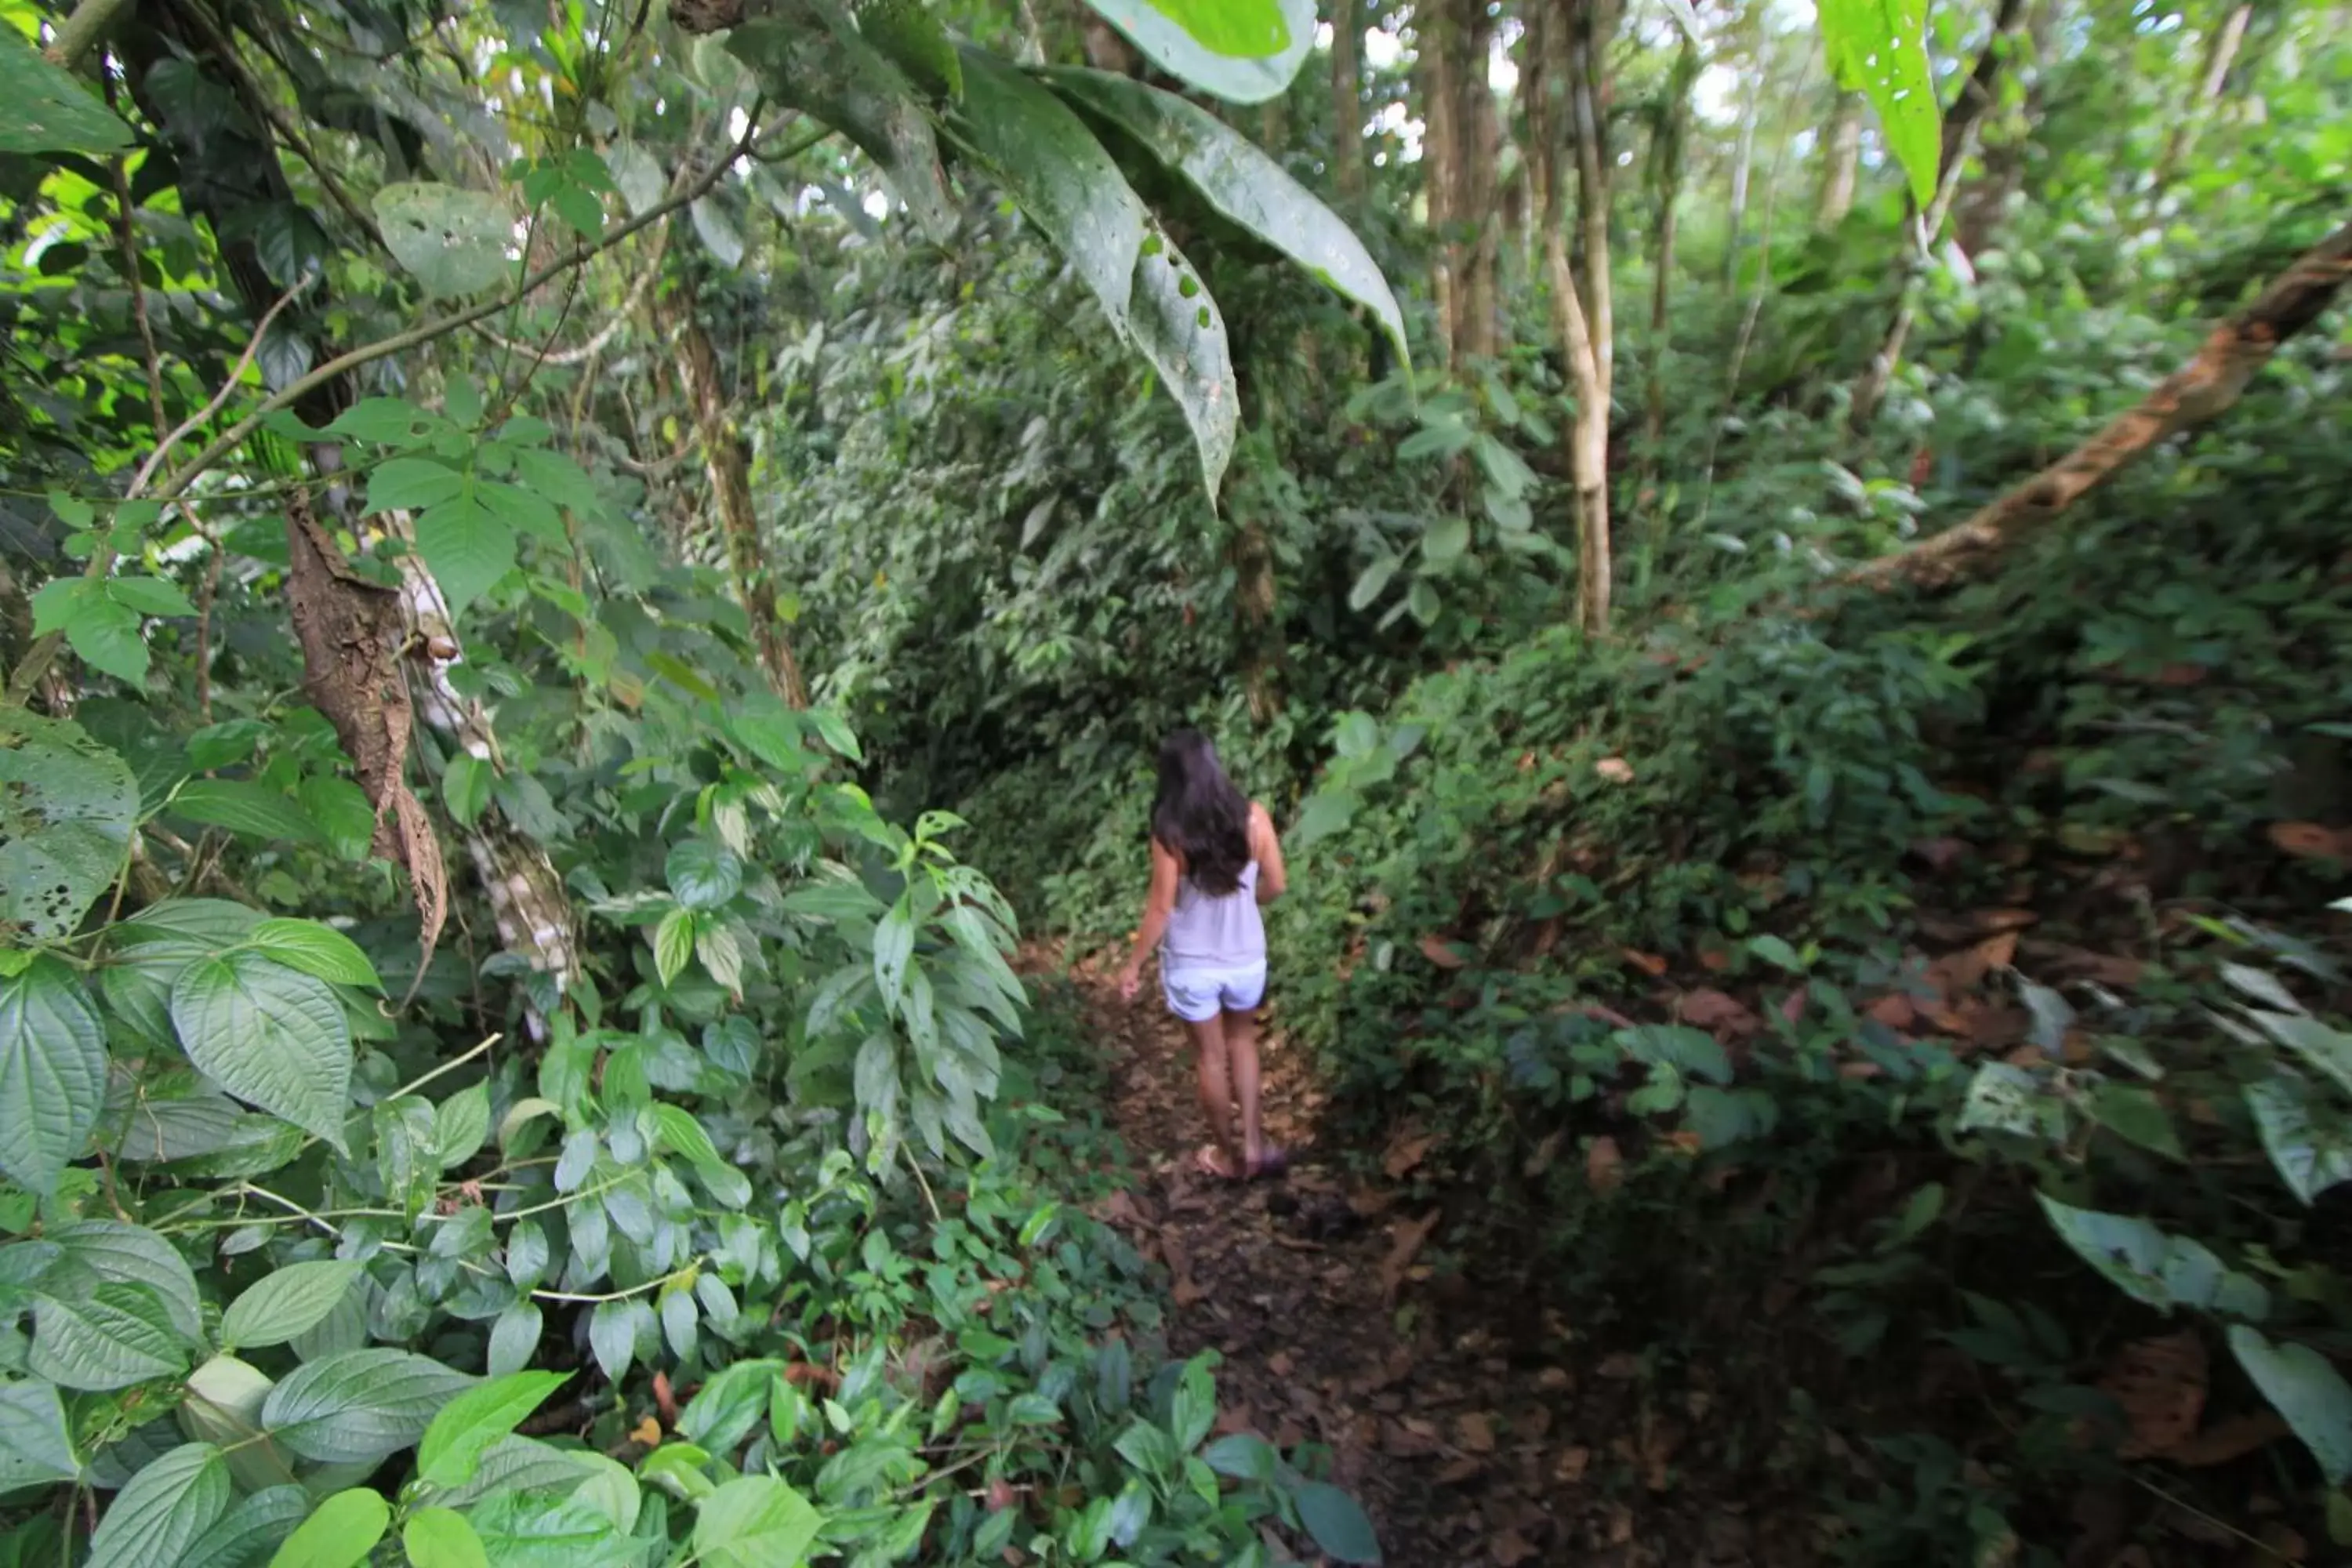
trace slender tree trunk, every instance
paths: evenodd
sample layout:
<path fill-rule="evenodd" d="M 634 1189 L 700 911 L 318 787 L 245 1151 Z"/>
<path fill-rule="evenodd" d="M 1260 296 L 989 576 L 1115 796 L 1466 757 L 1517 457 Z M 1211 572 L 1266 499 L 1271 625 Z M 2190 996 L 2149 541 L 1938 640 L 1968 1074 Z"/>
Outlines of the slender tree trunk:
<path fill-rule="evenodd" d="M 1825 135 L 1823 173 L 1816 212 L 1817 226 L 1824 230 L 1840 225 L 1852 209 L 1857 184 L 1864 100 L 1860 93 L 1841 91 L 1837 97 L 1836 107 Z"/>
<path fill-rule="evenodd" d="M 1684 175 L 1691 90 L 1699 68 L 1696 43 L 1685 35 L 1669 83 L 1670 100 L 1661 123 L 1656 151 L 1652 300 L 1649 325 L 1649 371 L 1642 462 L 1644 488 L 1654 483 L 1662 453 L 1666 400 L 1666 363 L 1670 350 L 1670 300 L 1676 263 L 1677 215 Z"/>
<path fill-rule="evenodd" d="M 1613 584 L 1608 479 L 1608 435 L 1612 359 L 1608 237 L 1607 152 L 1602 141 L 1598 77 L 1614 13 L 1600 0 L 1575 0 L 1539 10 L 1530 55 L 1535 68 L 1529 100 L 1531 172 L 1541 205 L 1544 257 L 1552 315 L 1576 407 L 1568 439 L 1577 545 L 1576 622 L 1591 636 L 1603 636 L 1609 627 Z M 1577 215 L 1582 251 L 1580 272 L 1570 256 L 1567 211 L 1559 156 L 1573 138 L 1578 173 Z"/>
<path fill-rule="evenodd" d="M 806 691 L 780 614 L 773 579 L 766 568 L 749 484 L 749 462 L 744 442 L 734 423 L 716 353 L 701 321 L 690 269 L 680 267 L 677 289 L 667 300 L 656 295 L 656 310 L 666 335 L 677 343 L 676 360 L 692 411 L 733 587 L 745 610 L 760 667 L 773 693 L 795 710 L 808 707 Z"/>
<path fill-rule="evenodd" d="M 1415 16 L 1423 104 L 1423 175 L 1426 222 L 1437 241 L 1432 280 L 1444 355 L 1449 364 L 1459 364 L 1465 320 L 1464 283 L 1465 256 L 1456 227 L 1460 207 L 1460 73 L 1454 7 L 1444 0 L 1428 0 L 1426 26 Z"/>
<path fill-rule="evenodd" d="M 1906 248 L 1897 279 L 1897 304 L 1875 353 L 1853 386 L 1849 409 L 1849 427 L 1857 436 L 1866 431 L 1874 419 L 1903 354 L 1916 315 L 1916 285 L 1924 255 L 1941 231 L 1958 190 L 1960 174 L 1973 148 L 1978 130 L 1995 103 L 2002 65 L 2012 52 L 2027 12 L 2027 0 L 2000 0 L 1991 34 L 1956 101 L 1944 116 L 1940 138 L 1937 178 L 1930 207 L 1922 215 L 1912 203 L 1906 209 L 1919 224 L 1915 245 Z"/>
<path fill-rule="evenodd" d="M 1724 279 L 1727 284 L 1735 283 L 1738 276 L 1741 243 L 1751 184 L 1755 141 L 1762 113 L 1764 73 L 1760 61 L 1751 78 L 1747 102 L 1741 114 L 1729 184 L 1729 206 L 1724 262 Z"/>
<path fill-rule="evenodd" d="M 1336 0 L 1331 18 L 1333 31 L 1329 80 L 1333 181 L 1340 195 L 1353 202 L 1363 195 L 1363 113 L 1361 98 L 1360 51 L 1361 19 L 1360 0 Z"/>
<path fill-rule="evenodd" d="M 1494 27 L 1483 0 L 1465 0 L 1462 33 L 1465 45 L 1461 80 L 1461 206 L 1457 216 L 1475 226 L 1467 244 L 1463 351 L 1472 358 L 1495 358 L 1500 351 L 1500 306 L 1497 285 L 1503 229 L 1496 179 L 1501 143 L 1498 106 L 1489 80 L 1488 64 Z"/>
<path fill-rule="evenodd" d="M 1985 128 L 1979 135 L 1982 149 L 1980 174 L 1962 185 L 1953 209 L 1954 237 L 1963 254 L 1972 259 L 1991 247 L 2011 206 L 2023 190 L 2029 152 L 2040 125 L 2046 101 L 2047 60 L 2061 6 L 2061 0 L 2035 0 L 2027 26 L 2028 51 L 2021 68 L 2025 73 L 2025 89 L 2016 113 Z"/>
<path fill-rule="evenodd" d="M 2148 204 L 2153 209 L 2187 157 L 2222 94 L 2231 67 L 2243 42 L 2254 8 L 2250 3 L 2233 4 L 2218 26 L 2210 29 L 2195 96 L 2176 121 L 2167 139 L 2153 173 Z"/>
<path fill-rule="evenodd" d="M 1878 587 L 1901 582 L 1930 587 L 1958 579 L 1995 559 L 2006 545 L 2095 488 L 2158 443 L 2181 431 L 2210 421 L 2231 406 L 2281 344 L 2313 324 L 2352 279 L 2352 223 L 2347 223 L 2300 258 L 2244 310 L 2212 331 L 2191 361 L 2068 456 L 1989 503 L 1967 521 L 1869 563 L 1852 574 L 1852 581 Z"/>

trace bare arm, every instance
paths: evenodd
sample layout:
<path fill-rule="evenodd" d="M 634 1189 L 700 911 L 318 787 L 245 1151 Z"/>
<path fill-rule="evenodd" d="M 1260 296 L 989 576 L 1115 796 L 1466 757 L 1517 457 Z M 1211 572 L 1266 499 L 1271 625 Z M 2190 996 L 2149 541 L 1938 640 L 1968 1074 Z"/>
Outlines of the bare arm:
<path fill-rule="evenodd" d="M 1176 856 L 1154 838 L 1151 844 L 1151 876 L 1144 911 L 1123 977 L 1129 981 L 1139 975 L 1146 958 L 1160 944 L 1173 909 L 1181 868 Z"/>
<path fill-rule="evenodd" d="M 1253 804 L 1250 814 L 1249 836 L 1251 851 L 1258 865 L 1255 896 L 1260 906 L 1269 903 L 1286 891 L 1286 870 L 1280 845 L 1271 816 L 1263 806 Z"/>

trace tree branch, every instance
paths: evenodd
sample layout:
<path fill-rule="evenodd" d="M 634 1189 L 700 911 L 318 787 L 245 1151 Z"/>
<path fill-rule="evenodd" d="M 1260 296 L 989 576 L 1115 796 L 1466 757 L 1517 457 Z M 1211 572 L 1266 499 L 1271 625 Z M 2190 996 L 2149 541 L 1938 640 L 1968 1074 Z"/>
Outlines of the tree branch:
<path fill-rule="evenodd" d="M 2347 222 L 2294 263 L 2251 306 L 2212 331 L 2191 361 L 2067 456 L 1989 503 L 1965 522 L 1859 567 L 1847 580 L 1877 588 L 1902 582 L 1927 587 L 1948 584 L 1987 564 L 2011 541 L 2097 487 L 2159 442 L 2183 430 L 2209 422 L 2231 406 L 2281 344 L 2314 322 L 2352 278 L 2352 222 Z"/>
<path fill-rule="evenodd" d="M 361 366 L 435 340 L 494 315 L 553 279 L 706 195 L 750 149 L 757 131 L 756 117 L 729 152 L 708 171 L 675 195 L 611 231 L 593 244 L 583 244 L 490 299 L 353 350 L 315 368 L 272 396 L 172 475 L 157 491 L 160 499 L 170 500 L 253 434 L 269 416 L 293 404 L 310 392 Z"/>
<path fill-rule="evenodd" d="M 58 25 L 51 44 L 44 53 L 48 61 L 70 71 L 78 69 L 84 58 L 110 34 L 118 22 L 134 7 L 137 0 L 81 0 L 69 16 Z"/>

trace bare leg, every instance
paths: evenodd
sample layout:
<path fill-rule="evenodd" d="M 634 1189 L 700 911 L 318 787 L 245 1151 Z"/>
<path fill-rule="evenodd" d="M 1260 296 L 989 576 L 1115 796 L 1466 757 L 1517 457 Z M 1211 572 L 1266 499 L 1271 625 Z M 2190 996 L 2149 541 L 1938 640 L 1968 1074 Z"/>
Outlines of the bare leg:
<path fill-rule="evenodd" d="M 1185 1027 L 1196 1047 L 1199 1097 L 1217 1146 L 1226 1160 L 1227 1174 L 1241 1175 L 1248 1170 L 1243 1147 L 1234 1135 L 1232 1081 L 1228 1058 L 1227 1016 L 1220 1015 L 1202 1023 L 1185 1022 Z M 1252 1081 L 1255 1086 L 1255 1058 L 1253 1042 Z"/>
<path fill-rule="evenodd" d="M 1225 1048 L 1229 1059 L 1234 1095 L 1239 1109 L 1243 1172 L 1255 1174 L 1266 1152 L 1262 1130 L 1260 1100 L 1259 1016 L 1255 1009 L 1247 1011 L 1225 1011 L 1222 1016 Z"/>

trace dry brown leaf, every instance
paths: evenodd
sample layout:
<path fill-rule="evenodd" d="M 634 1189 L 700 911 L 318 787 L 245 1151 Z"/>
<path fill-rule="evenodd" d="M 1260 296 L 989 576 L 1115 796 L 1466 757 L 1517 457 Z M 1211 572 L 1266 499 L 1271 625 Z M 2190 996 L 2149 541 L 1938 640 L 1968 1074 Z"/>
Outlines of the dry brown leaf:
<path fill-rule="evenodd" d="M 1433 934 L 1422 937 L 1418 943 L 1419 952 L 1433 964 L 1443 970 L 1454 971 L 1464 967 L 1467 961 L 1451 947 L 1443 937 Z"/>
<path fill-rule="evenodd" d="M 1704 1146 L 1702 1138 L 1697 1132 L 1688 1130 L 1678 1130 L 1666 1134 L 1663 1141 L 1664 1145 L 1683 1154 L 1694 1156 L 1701 1152 Z"/>
<path fill-rule="evenodd" d="M 1420 1164 L 1435 1141 L 1433 1136 L 1421 1131 L 1414 1125 L 1407 1124 L 1391 1142 L 1383 1156 L 1383 1170 L 1391 1180 L 1400 1180 Z"/>
<path fill-rule="evenodd" d="M 1523 1163 L 1523 1174 L 1530 1179 L 1538 1176 L 1549 1168 L 1555 1159 L 1565 1134 L 1557 1131 L 1544 1137 Z"/>
<path fill-rule="evenodd" d="M 2127 1460 L 2164 1452 L 2188 1440 L 2198 1429 L 2208 1392 L 2208 1354 L 2201 1337 L 2192 1330 L 2139 1341 L 2123 1346 L 2099 1381 L 2098 1387 L 2115 1400 L 2125 1415 L 2128 1428 L 2117 1453 Z"/>
<path fill-rule="evenodd" d="M 1288 1352 L 1276 1352 L 1267 1359 L 1267 1369 L 1276 1378 L 1286 1379 L 1291 1376 L 1295 1364 Z"/>
<path fill-rule="evenodd" d="M 1590 1447 L 1573 1445 L 1560 1453 L 1555 1468 L 1555 1476 L 1563 1484 L 1575 1484 L 1582 1479 L 1588 1468 L 1591 1455 Z"/>
<path fill-rule="evenodd" d="M 1703 1029 L 1720 1029 L 1738 1035 L 1752 1034 L 1759 1025 L 1756 1016 L 1743 1004 L 1722 991 L 1707 988 L 1689 992 L 1682 1000 L 1679 1010 L 1683 1022 Z"/>
<path fill-rule="evenodd" d="M 1642 1361 L 1639 1355 L 1629 1352 L 1618 1352 L 1605 1358 L 1595 1370 L 1600 1376 L 1615 1380 L 1628 1380 L 1638 1376 L 1642 1369 Z"/>
<path fill-rule="evenodd" d="M 630 1440 L 646 1447 L 656 1447 L 662 1443 L 663 1428 L 657 1418 L 649 1414 L 629 1433 Z"/>
<path fill-rule="evenodd" d="M 1663 976 L 1668 968 L 1667 961 L 1664 957 L 1641 952 L 1625 946 L 1619 951 L 1625 960 L 1653 978 Z"/>
<path fill-rule="evenodd" d="M 1943 871 L 1957 862 L 1968 852 L 1964 841 L 1947 837 L 1918 840 L 1910 846 L 1911 851 L 1937 871 Z"/>
<path fill-rule="evenodd" d="M 2162 1452 L 2161 1457 L 2168 1462 L 2189 1468 L 2207 1468 L 2231 1463 L 2288 1435 L 2289 1428 L 2275 1410 L 2266 1410 L 2235 1417 L 2210 1427 Z"/>
<path fill-rule="evenodd" d="M 1384 1302 L 1392 1303 L 1418 1254 L 1439 1221 L 1443 1211 L 1434 1209 L 1420 1219 L 1402 1219 L 1393 1226 L 1391 1247 L 1380 1270 Z"/>
<path fill-rule="evenodd" d="M 1438 1484 L 1444 1486 L 1457 1485 L 1475 1478 L 1486 1469 L 1486 1461 L 1475 1456 L 1465 1456 L 1451 1462 L 1440 1470 L 1436 1478 Z"/>
<path fill-rule="evenodd" d="M 1865 1016 L 1898 1031 L 1909 1028 L 1917 1017 L 1916 1009 L 1907 996 L 1900 993 L 1890 993 L 1873 1001 L 1865 1009 Z"/>
<path fill-rule="evenodd" d="M 1538 1550 L 1516 1531 L 1506 1531 L 1491 1541 L 1489 1549 L 1499 1568 L 1518 1568 L 1522 1564 L 1535 1560 L 1539 1554 Z"/>
<path fill-rule="evenodd" d="M 1586 1173 L 1589 1184 L 1597 1192 L 1604 1194 L 1614 1191 L 1622 1180 L 1623 1155 L 1614 1137 L 1603 1135 L 1591 1141 L 1586 1151 Z"/>
<path fill-rule="evenodd" d="M 1495 1451 L 1496 1443 L 1492 1415 L 1472 1411 L 1456 1419 L 1456 1445 L 1470 1454 L 1489 1454 Z"/>
<path fill-rule="evenodd" d="M 1600 777 L 1610 782 L 1620 784 L 1629 783 L 1634 778 L 1634 772 L 1630 763 L 1621 757 L 1611 756 L 1596 763 L 1594 771 Z"/>
<path fill-rule="evenodd" d="M 2352 830 L 2339 830 L 2307 822 L 2281 822 L 2271 824 L 2266 832 L 2273 845 L 2286 854 L 2302 858 L 2337 860 L 2352 859 Z"/>

